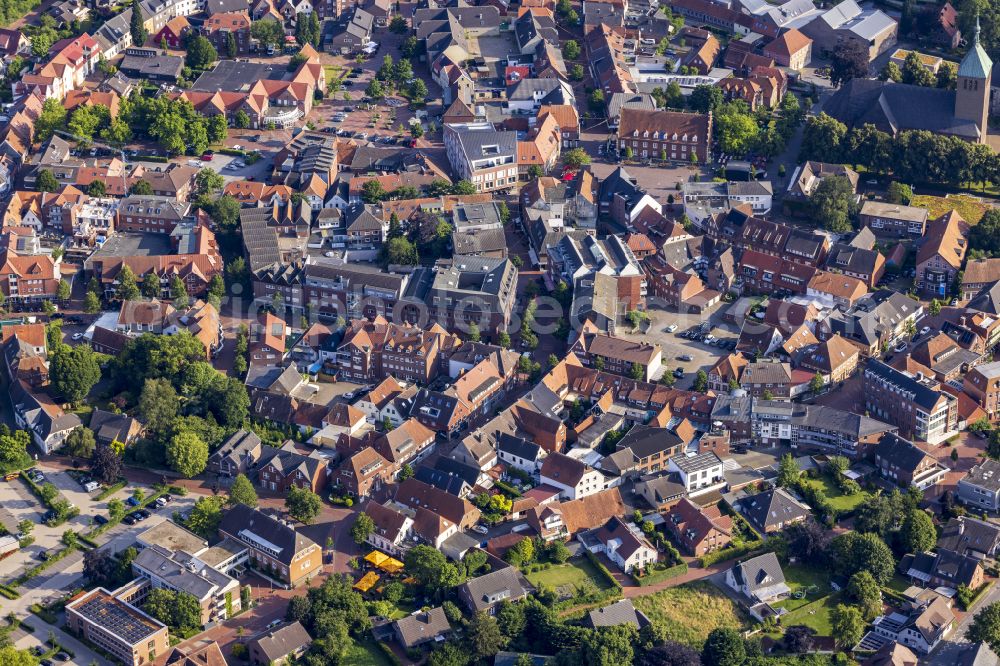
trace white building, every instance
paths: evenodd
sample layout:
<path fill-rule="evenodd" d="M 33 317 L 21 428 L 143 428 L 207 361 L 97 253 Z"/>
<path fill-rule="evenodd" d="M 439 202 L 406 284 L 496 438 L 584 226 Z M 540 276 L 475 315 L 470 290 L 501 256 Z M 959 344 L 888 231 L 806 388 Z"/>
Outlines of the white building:
<path fill-rule="evenodd" d="M 710 451 L 692 456 L 674 456 L 668 460 L 668 471 L 677 472 L 690 497 L 716 490 L 725 486 L 722 461 L 715 452 Z"/>

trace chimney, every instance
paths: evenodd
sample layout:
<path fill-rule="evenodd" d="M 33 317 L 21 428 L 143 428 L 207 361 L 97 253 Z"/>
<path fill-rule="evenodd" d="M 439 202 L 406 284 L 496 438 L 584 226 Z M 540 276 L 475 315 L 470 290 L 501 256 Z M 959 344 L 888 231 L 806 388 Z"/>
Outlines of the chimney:
<path fill-rule="evenodd" d="M 959 324 L 962 328 L 966 326 L 966 320 L 967 322 L 966 316 L 962 315 L 959 319 Z"/>

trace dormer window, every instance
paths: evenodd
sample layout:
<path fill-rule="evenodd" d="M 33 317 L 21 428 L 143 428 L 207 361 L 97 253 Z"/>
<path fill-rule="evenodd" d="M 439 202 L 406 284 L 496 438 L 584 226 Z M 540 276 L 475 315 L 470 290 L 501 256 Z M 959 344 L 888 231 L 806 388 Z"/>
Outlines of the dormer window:
<path fill-rule="evenodd" d="M 678 136 L 676 132 L 672 134 L 672 140 L 675 141 L 678 139 Z"/>
<path fill-rule="evenodd" d="M 693 135 L 691 139 L 692 144 L 693 143 L 697 143 L 698 139 L 697 135 Z"/>
<path fill-rule="evenodd" d="M 634 130 L 633 135 L 634 137 L 638 137 L 639 135 L 638 130 Z"/>
<path fill-rule="evenodd" d="M 643 138 L 648 138 L 649 134 L 648 130 L 647 130 L 643 132 Z"/>

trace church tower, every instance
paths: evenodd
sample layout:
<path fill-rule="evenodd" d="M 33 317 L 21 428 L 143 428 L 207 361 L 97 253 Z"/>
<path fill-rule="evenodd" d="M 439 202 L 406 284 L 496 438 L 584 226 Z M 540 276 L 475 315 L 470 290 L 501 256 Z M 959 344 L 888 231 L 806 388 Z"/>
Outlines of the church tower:
<path fill-rule="evenodd" d="M 990 97 L 992 67 L 993 63 L 980 43 L 980 29 L 978 16 L 973 44 L 959 66 L 957 77 L 957 88 L 955 108 L 955 118 L 974 121 L 980 131 L 978 143 L 985 143 L 988 129 L 987 125 Z"/>

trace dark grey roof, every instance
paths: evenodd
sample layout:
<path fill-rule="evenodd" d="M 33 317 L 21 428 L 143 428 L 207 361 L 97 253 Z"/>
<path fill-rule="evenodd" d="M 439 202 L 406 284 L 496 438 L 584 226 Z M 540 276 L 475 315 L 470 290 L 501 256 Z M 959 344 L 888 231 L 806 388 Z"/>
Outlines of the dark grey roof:
<path fill-rule="evenodd" d="M 1000 492 L 1000 462 L 985 457 L 983 460 L 972 468 L 961 481 L 993 492 Z"/>
<path fill-rule="evenodd" d="M 256 643 L 260 651 L 272 662 L 280 659 L 294 652 L 304 649 L 312 643 L 312 639 L 300 623 L 297 621 L 278 627 L 252 639 L 250 643 Z"/>
<path fill-rule="evenodd" d="M 281 262 L 277 233 L 273 227 L 267 226 L 272 214 L 271 208 L 245 208 L 241 210 L 240 215 L 243 242 L 251 272 L 255 272 Z"/>
<path fill-rule="evenodd" d="M 1000 281 L 992 283 L 981 290 L 967 305 L 968 309 L 990 314 L 1000 314 Z"/>
<path fill-rule="evenodd" d="M 655 454 L 673 450 L 682 443 L 681 439 L 673 432 L 664 428 L 660 428 L 636 425 L 618 442 L 619 449 L 630 449 L 636 459 L 642 459 Z"/>
<path fill-rule="evenodd" d="M 261 440 L 255 432 L 241 429 L 229 437 L 209 458 L 209 463 L 219 464 L 227 460 L 232 464 L 238 466 L 241 460 L 251 455 L 251 452 L 261 446 Z"/>
<path fill-rule="evenodd" d="M 277 549 L 276 559 L 289 566 L 295 554 L 311 547 L 318 547 L 316 543 L 296 530 L 295 528 L 257 510 L 242 504 L 236 504 L 225 513 L 219 525 L 220 532 L 231 536 L 241 542 L 259 548 L 262 544 L 261 539 Z"/>
<path fill-rule="evenodd" d="M 809 516 L 809 508 L 797 500 L 781 488 L 776 488 L 743 498 L 738 502 L 741 515 L 759 532 L 763 533 L 769 528 L 781 523 L 786 525 Z"/>
<path fill-rule="evenodd" d="M 487 609 L 506 600 L 516 600 L 524 597 L 527 593 L 522 576 L 515 567 L 506 567 L 469 580 L 459 587 L 464 600 L 474 612 Z"/>
<path fill-rule="evenodd" d="M 912 442 L 894 433 L 886 433 L 880 440 L 875 450 L 876 457 L 887 461 L 903 470 L 913 471 L 928 455 L 925 451 Z"/>
<path fill-rule="evenodd" d="M 458 138 L 463 151 L 468 160 L 473 161 L 492 157 L 511 156 L 516 156 L 517 148 L 517 134 L 513 131 L 487 129 L 462 131 L 457 133 Z"/>
<path fill-rule="evenodd" d="M 469 231 L 452 231 L 453 255 L 475 255 L 483 253 L 493 253 L 507 250 L 506 236 L 502 229 L 481 229 Z"/>
<path fill-rule="evenodd" d="M 871 373 L 912 396 L 912 401 L 927 410 L 932 410 L 940 398 L 942 393 L 919 381 L 915 378 L 896 369 L 876 359 L 869 359 L 865 371 Z"/>
<path fill-rule="evenodd" d="M 852 127 L 871 124 L 880 130 L 894 134 L 904 130 L 926 130 L 936 133 L 951 134 L 967 138 L 977 138 L 980 132 L 973 121 L 955 118 L 956 91 L 869 79 L 856 78 L 841 87 L 827 102 L 824 108 L 827 114 Z"/>
<path fill-rule="evenodd" d="M 535 443 L 507 433 L 501 433 L 497 445 L 498 452 L 503 452 L 527 460 L 537 460 L 543 448 Z"/>
<path fill-rule="evenodd" d="M 419 466 L 414 475 L 414 478 L 445 492 L 460 497 L 467 493 L 469 489 L 469 484 L 460 477 L 443 471 L 426 466 Z"/>
<path fill-rule="evenodd" d="M 785 582 L 785 578 L 777 557 L 774 552 L 769 552 L 734 565 L 733 572 L 737 582 L 744 584 L 747 590 L 751 592 Z"/>
<path fill-rule="evenodd" d="M 937 543 L 938 547 L 948 549 L 963 554 L 979 554 L 979 556 L 992 556 L 1000 545 L 1000 525 L 989 521 L 981 520 L 967 516 L 961 516 L 952 519 L 945 525 Z"/>
<path fill-rule="evenodd" d="M 184 58 L 167 54 L 156 49 L 126 49 L 125 55 L 119 65 L 119 69 L 127 75 L 143 78 L 168 78 L 175 79 L 180 76 L 184 65 Z"/>
<path fill-rule="evenodd" d="M 451 631 L 451 627 L 441 606 L 424 611 L 420 611 L 398 620 L 393 624 L 403 645 L 407 647 L 415 646 Z"/>
<path fill-rule="evenodd" d="M 587 616 L 586 622 L 591 628 L 617 626 L 624 624 L 629 624 L 639 628 L 649 623 L 648 619 L 642 612 L 637 610 L 629 599 L 623 599 L 612 604 L 590 611 Z"/>
<path fill-rule="evenodd" d="M 852 273 L 862 275 L 874 274 L 879 256 L 878 251 L 843 243 L 837 243 L 831 249 L 826 262 L 827 268 L 846 273 Z"/>

